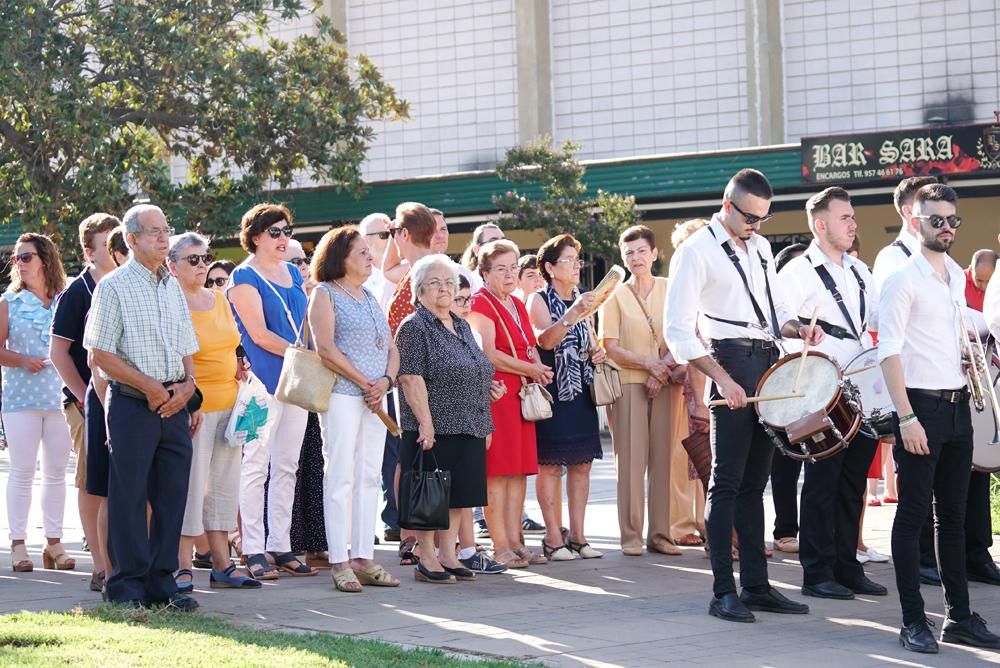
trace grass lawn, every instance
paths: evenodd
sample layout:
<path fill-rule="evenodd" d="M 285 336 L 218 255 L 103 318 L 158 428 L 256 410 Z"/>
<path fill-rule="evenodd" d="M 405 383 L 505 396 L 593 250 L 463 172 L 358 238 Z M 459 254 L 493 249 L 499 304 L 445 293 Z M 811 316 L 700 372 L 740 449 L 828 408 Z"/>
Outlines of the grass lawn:
<path fill-rule="evenodd" d="M 992 527 L 994 535 L 1000 535 L 1000 475 L 996 472 L 991 476 L 990 487 L 990 491 L 992 522 Z"/>
<path fill-rule="evenodd" d="M 107 666 L 125 667 L 212 666 L 310 667 L 315 666 L 407 666 L 433 667 L 444 666 L 509 667 L 526 665 L 514 662 L 458 660 L 435 650 L 409 650 L 384 643 L 329 634 L 297 634 L 266 631 L 237 627 L 208 615 L 158 611 L 131 611 L 102 606 L 92 610 L 80 610 L 69 613 L 21 613 L 0 618 L 0 666 L 43 666 L 72 665 L 76 668 Z"/>

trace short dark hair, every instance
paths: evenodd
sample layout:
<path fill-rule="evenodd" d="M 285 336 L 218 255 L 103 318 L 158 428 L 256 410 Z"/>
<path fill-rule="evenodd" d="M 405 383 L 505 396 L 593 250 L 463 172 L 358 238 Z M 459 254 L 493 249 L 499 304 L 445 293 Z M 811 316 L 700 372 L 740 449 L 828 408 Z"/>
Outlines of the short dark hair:
<path fill-rule="evenodd" d="M 253 207 L 244 214 L 241 221 L 240 238 L 241 246 L 249 253 L 256 253 L 257 247 L 253 239 L 275 224 L 283 220 L 289 225 L 293 224 L 292 214 L 286 206 L 280 204 L 264 203 Z"/>
<path fill-rule="evenodd" d="M 958 197 L 956 191 L 952 188 L 946 185 L 938 183 L 933 183 L 922 187 L 914 194 L 913 201 L 914 205 L 925 202 L 942 201 L 957 205 L 958 201 Z"/>
<path fill-rule="evenodd" d="M 561 234 L 546 241 L 539 249 L 537 253 L 537 263 L 539 272 L 547 282 L 551 282 L 551 276 L 545 266 L 547 262 L 553 264 L 558 261 L 564 249 L 572 247 L 580 254 L 582 248 L 581 244 L 570 234 Z"/>
<path fill-rule="evenodd" d="M 904 179 L 899 182 L 894 190 L 893 199 L 894 206 L 900 216 L 902 216 L 902 207 L 912 203 L 916 192 L 925 186 L 938 183 L 937 178 L 932 176 L 921 176 L 917 177 L 911 177 Z"/>
<path fill-rule="evenodd" d="M 458 275 L 458 290 L 471 289 L 471 285 L 467 277 L 463 273 L 459 272 Z"/>
<path fill-rule="evenodd" d="M 234 262 L 224 259 L 220 259 L 212 262 L 208 267 L 207 274 L 209 274 L 216 269 L 221 269 L 225 271 L 227 275 L 231 274 L 235 270 L 236 266 Z"/>
<path fill-rule="evenodd" d="M 802 243 L 793 243 L 780 250 L 775 257 L 775 268 L 776 272 L 780 272 L 790 261 L 801 255 L 807 250 L 807 246 Z"/>
<path fill-rule="evenodd" d="M 311 273 L 313 281 L 317 283 L 338 280 L 346 276 L 346 259 L 353 243 L 357 239 L 362 239 L 359 229 L 351 224 L 328 231 L 320 240 L 314 252 L 311 264 Z"/>
<path fill-rule="evenodd" d="M 627 243 L 641 239 L 646 241 L 652 250 L 656 248 L 655 235 L 651 229 L 643 225 L 635 225 L 628 228 L 621 233 L 619 240 L 619 247 Z"/>
<path fill-rule="evenodd" d="M 525 255 L 520 258 L 518 262 L 518 279 L 520 280 L 525 272 L 530 269 L 534 269 L 537 270 L 537 256 L 533 254 Z"/>
<path fill-rule="evenodd" d="M 744 168 L 736 173 L 727 184 L 724 194 L 724 199 L 732 201 L 744 193 L 770 200 L 773 196 L 773 190 L 765 175 L 759 171 L 751 168 Z"/>
<path fill-rule="evenodd" d="M 415 202 L 404 202 L 397 206 L 395 214 L 395 225 L 400 228 L 406 229 L 416 245 L 428 248 L 437 228 L 432 212 L 425 205 Z"/>
<path fill-rule="evenodd" d="M 115 257 L 115 253 L 127 256 L 130 254 L 130 250 L 125 240 L 126 232 L 125 226 L 121 225 L 112 231 L 107 238 L 107 247 L 113 261 L 117 264 Z"/>
<path fill-rule="evenodd" d="M 93 246 L 94 238 L 99 234 L 112 231 L 123 224 L 118 218 L 110 214 L 104 213 L 93 213 L 82 221 L 79 226 L 79 238 L 81 247 L 85 249 L 95 250 Z"/>
<path fill-rule="evenodd" d="M 848 192 L 842 188 L 837 186 L 833 186 L 825 189 L 809 198 L 806 203 L 805 208 L 807 215 L 810 229 L 813 230 L 815 220 L 820 213 L 828 211 L 832 201 L 842 201 L 850 204 L 850 197 Z"/>

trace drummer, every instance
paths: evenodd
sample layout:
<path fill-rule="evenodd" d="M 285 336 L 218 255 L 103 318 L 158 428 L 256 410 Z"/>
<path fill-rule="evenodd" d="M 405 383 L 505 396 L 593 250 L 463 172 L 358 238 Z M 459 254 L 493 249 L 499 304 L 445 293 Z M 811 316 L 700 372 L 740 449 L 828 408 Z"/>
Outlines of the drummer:
<path fill-rule="evenodd" d="M 714 582 L 709 614 L 730 622 L 755 622 L 752 610 L 791 614 L 808 614 L 808 606 L 788 599 L 769 584 L 765 554 L 763 494 L 771 467 L 774 446 L 746 399 L 754 392 L 761 377 L 778 359 L 777 339 L 782 335 L 803 338 L 814 344 L 825 338 L 821 329 L 805 326 L 786 308 L 778 286 L 769 242 L 758 234 L 761 223 L 771 218 L 772 189 L 764 174 L 752 169 L 743 169 L 731 178 L 724 192 L 722 207 L 707 226 L 694 233 L 677 251 L 673 259 L 664 318 L 664 332 L 671 352 L 680 364 L 688 362 L 711 379 L 710 394 L 713 399 L 723 398 L 729 406 L 713 407 L 710 412 L 713 466 L 706 507 L 706 523 Z M 737 595 L 732 566 L 732 531 L 735 524 L 739 544 L 742 593 Z M 707 351 L 697 332 L 712 343 Z"/>
<path fill-rule="evenodd" d="M 783 285 L 788 306 L 806 323 L 816 312 L 817 322 L 828 336 L 814 349 L 831 357 L 841 368 L 863 350 L 873 347 L 870 330 L 877 324 L 878 296 L 872 276 L 864 263 L 847 254 L 856 236 L 857 224 L 848 192 L 840 187 L 830 187 L 811 197 L 806 204 L 807 220 L 814 239 L 803 255 L 789 262 L 782 272 Z M 803 569 L 802 595 L 821 598 L 849 600 L 860 594 L 886 596 L 887 588 L 868 579 L 855 556 L 868 469 L 877 448 L 877 441 L 859 431 L 847 447 L 834 456 L 806 464 L 800 504 L 800 542 L 799 559 Z"/>

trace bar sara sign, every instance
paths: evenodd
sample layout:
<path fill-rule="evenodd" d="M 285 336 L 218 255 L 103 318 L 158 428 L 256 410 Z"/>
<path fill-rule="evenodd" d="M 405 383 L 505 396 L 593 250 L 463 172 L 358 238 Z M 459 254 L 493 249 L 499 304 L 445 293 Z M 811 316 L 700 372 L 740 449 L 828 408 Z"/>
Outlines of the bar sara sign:
<path fill-rule="evenodd" d="M 811 184 L 838 184 L 892 180 L 913 176 L 972 173 L 1000 173 L 1000 122 L 992 124 L 929 127 L 918 129 L 821 137 L 810 137 L 801 139 L 802 181 Z"/>

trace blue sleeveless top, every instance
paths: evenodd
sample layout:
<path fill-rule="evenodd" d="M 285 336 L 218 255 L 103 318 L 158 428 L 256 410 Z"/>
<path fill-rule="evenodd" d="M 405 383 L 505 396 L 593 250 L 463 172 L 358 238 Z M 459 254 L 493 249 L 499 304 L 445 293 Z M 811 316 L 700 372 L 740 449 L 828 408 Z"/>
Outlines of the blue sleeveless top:
<path fill-rule="evenodd" d="M 38 297 L 26 289 L 16 292 L 9 288 L 2 295 L 8 306 L 8 331 L 7 348 L 11 351 L 30 356 L 49 358 L 50 329 L 52 320 L 52 307 L 46 308 Z M 54 366 L 50 363 L 36 374 L 19 367 L 5 367 L 2 374 L 3 412 L 8 413 L 23 410 L 59 410 L 62 405 L 61 380 Z"/>
<path fill-rule="evenodd" d="M 334 342 L 338 350 L 345 355 L 360 373 L 370 380 L 375 380 L 386 373 L 391 334 L 387 320 L 379 305 L 377 298 L 366 288 L 362 288 L 365 296 L 364 301 L 353 298 L 329 283 L 323 283 L 316 286 L 327 292 L 333 303 L 335 318 Z M 363 396 L 363 389 L 341 376 L 331 391 L 336 394 Z M 377 342 L 382 341 L 381 350 Z"/>

